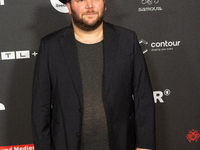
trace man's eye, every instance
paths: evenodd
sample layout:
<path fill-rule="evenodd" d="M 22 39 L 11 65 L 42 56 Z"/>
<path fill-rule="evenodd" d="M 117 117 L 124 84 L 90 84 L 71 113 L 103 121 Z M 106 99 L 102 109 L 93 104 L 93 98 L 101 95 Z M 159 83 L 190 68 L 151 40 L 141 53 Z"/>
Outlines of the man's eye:
<path fill-rule="evenodd" d="M 85 0 L 77 0 L 77 2 L 83 2 Z"/>

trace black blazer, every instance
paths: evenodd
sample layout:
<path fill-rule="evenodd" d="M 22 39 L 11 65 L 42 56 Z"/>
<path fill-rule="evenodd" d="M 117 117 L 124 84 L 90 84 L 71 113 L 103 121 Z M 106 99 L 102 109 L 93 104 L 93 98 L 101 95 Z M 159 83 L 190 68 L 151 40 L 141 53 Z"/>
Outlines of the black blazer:
<path fill-rule="evenodd" d="M 80 145 L 80 140 L 82 116 L 83 105 L 82 94 L 81 80 L 76 43 L 72 24 L 70 26 L 55 32 L 45 37 L 41 40 L 41 44 L 37 58 L 35 68 L 33 87 L 32 115 L 33 137 L 36 150 L 78 150 Z M 110 140 L 111 150 L 132 150 L 136 147 L 153 149 L 155 148 L 154 113 L 154 105 L 151 86 L 145 61 L 139 44 L 135 32 L 127 29 L 109 24 L 104 22 L 103 26 L 104 40 L 104 73 L 104 96 Z"/>

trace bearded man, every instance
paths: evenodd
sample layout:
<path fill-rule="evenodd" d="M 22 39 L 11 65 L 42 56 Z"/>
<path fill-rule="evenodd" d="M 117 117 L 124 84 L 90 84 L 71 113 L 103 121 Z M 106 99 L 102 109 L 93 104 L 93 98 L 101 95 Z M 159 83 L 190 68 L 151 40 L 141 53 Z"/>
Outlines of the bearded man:
<path fill-rule="evenodd" d="M 154 103 L 152 94 L 152 90 L 146 65 L 141 49 L 134 31 L 110 24 L 103 21 L 105 10 L 105 0 L 59 0 L 63 3 L 66 4 L 72 17 L 72 25 L 48 35 L 41 40 L 41 44 L 36 62 L 33 86 L 32 116 L 33 128 L 33 137 L 35 146 L 35 150 L 135 150 L 155 149 L 154 114 Z"/>

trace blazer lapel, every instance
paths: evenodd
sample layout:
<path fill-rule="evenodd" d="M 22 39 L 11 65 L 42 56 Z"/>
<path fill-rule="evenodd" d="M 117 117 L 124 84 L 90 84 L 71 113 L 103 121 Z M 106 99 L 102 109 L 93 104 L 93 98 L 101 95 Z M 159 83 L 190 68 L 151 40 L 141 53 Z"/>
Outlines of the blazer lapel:
<path fill-rule="evenodd" d="M 116 59 L 117 52 L 118 46 L 119 36 L 118 34 L 112 26 L 104 22 L 103 28 L 104 40 L 104 81 L 105 97 L 107 94 L 108 90 L 112 74 L 114 67 L 114 63 Z"/>
<path fill-rule="evenodd" d="M 69 26 L 63 34 L 61 38 L 59 39 L 61 46 L 62 51 L 68 68 L 73 82 L 79 99 L 80 105 L 82 107 L 83 107 L 83 103 L 82 90 L 81 76 L 79 64 L 78 57 L 78 52 L 76 44 L 76 39 L 75 41 L 74 33 L 72 25 L 70 26 Z"/>

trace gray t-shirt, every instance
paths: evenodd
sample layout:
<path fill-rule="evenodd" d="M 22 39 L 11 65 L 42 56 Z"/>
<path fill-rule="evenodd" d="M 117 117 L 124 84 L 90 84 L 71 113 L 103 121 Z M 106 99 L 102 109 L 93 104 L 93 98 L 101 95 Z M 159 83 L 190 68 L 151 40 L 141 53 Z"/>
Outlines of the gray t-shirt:
<path fill-rule="evenodd" d="M 109 146 L 108 135 L 108 131 L 106 115 L 105 110 L 105 103 L 103 97 L 103 41 L 93 44 L 84 44 L 77 41 L 78 54 L 81 74 L 83 94 L 83 118 L 82 122 L 81 145 L 81 150 L 110 150 Z"/>

